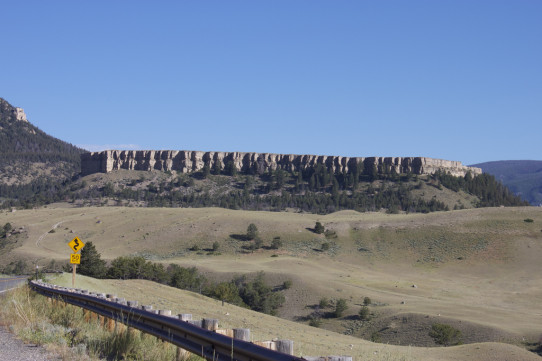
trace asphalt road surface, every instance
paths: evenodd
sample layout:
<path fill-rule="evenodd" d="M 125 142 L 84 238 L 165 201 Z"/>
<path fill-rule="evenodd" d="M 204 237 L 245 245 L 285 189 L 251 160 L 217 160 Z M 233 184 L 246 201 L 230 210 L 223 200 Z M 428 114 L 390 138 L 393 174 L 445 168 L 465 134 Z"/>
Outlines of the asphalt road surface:
<path fill-rule="evenodd" d="M 14 276 L 12 277 L 4 278 L 0 278 L 0 293 L 6 292 L 6 291 L 17 287 L 21 285 L 22 284 L 26 283 L 28 276 Z"/>

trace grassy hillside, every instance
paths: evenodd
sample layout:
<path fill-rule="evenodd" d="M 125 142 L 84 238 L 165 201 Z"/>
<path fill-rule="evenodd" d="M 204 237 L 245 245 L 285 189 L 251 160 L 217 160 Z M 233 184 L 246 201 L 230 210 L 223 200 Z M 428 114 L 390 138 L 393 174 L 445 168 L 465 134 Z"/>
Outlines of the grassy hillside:
<path fill-rule="evenodd" d="M 217 208 L 183 209 L 163 208 L 95 207 L 71 208 L 61 204 L 45 208 L 0 214 L 0 225 L 8 222 L 15 228 L 24 227 L 24 232 L 16 235 L 18 247 L 1 256 L 3 265 L 23 259 L 31 269 L 35 263 L 48 267 L 52 259 L 63 264 L 71 251 L 66 244 L 77 235 L 85 242 L 91 241 L 106 260 L 128 255 L 142 255 L 154 262 L 197 267 L 211 279 L 228 280 L 235 274 L 251 274 L 263 270 L 269 283 L 277 286 L 286 280 L 292 280 L 292 287 L 284 291 L 287 300 L 278 313 L 283 318 L 307 325 L 309 316 L 323 297 L 333 300 L 346 299 L 348 308 L 343 318 L 322 318 L 322 329 L 385 343 L 437 346 L 428 334 L 432 324 L 438 322 L 452 325 L 463 333 L 463 343 L 482 342 L 504 342 L 521 346 L 523 338 L 533 341 L 540 335 L 541 322 L 536 322 L 542 290 L 541 264 L 542 250 L 542 209 L 529 207 L 476 209 L 420 214 L 359 213 L 354 211 L 343 211 L 323 216 L 303 213 L 234 211 Z M 266 247 L 279 236 L 284 245 L 278 250 L 263 248 L 251 252 L 244 247 L 250 242 L 242 239 L 250 223 L 256 224 Z M 371 297 L 370 320 L 362 322 L 357 315 L 365 297 Z M 327 235 L 313 233 L 317 220 L 328 230 Z M 214 241 L 220 244 L 219 254 L 201 250 L 211 247 Z M 107 280 L 119 289 L 123 282 Z M 329 243 L 329 249 L 322 251 L 322 243 Z M 200 251 L 189 250 L 199 244 Z"/>
<path fill-rule="evenodd" d="M 99 280 L 78 276 L 77 287 L 111 293 L 133 300 L 138 300 L 142 304 L 152 304 L 155 309 L 169 309 L 173 314 L 184 313 L 192 313 L 194 318 L 218 318 L 220 328 L 230 328 L 237 327 L 250 328 L 253 341 L 261 341 L 275 339 L 288 339 L 294 341 L 294 352 L 296 356 L 348 355 L 353 356 L 355 360 L 384 360 L 388 361 L 433 360 L 465 360 L 469 359 L 484 360 L 540 360 L 538 356 L 515 346 L 499 343 L 481 343 L 445 348 L 432 348 L 388 345 L 366 341 L 358 338 L 319 328 L 311 327 L 297 322 L 293 322 L 226 304 L 222 306 L 220 302 L 194 293 L 157 285 L 148 281 L 135 280 L 131 281 Z M 71 275 L 66 274 L 52 281 L 57 284 L 71 287 Z"/>
<path fill-rule="evenodd" d="M 512 160 L 510 161 L 497 161 L 478 164 L 473 166 L 480 167 L 486 173 L 493 175 L 511 190 L 533 205 L 542 205 L 542 161 L 528 160 Z"/>

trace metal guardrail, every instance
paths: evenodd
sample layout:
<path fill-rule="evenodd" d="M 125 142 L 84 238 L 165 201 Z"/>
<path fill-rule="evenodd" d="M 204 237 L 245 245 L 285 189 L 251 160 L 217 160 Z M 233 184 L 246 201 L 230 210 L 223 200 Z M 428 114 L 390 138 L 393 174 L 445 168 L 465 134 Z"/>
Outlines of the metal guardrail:
<path fill-rule="evenodd" d="M 105 294 L 89 294 L 84 290 L 66 288 L 34 281 L 29 281 L 29 286 L 35 291 L 45 296 L 62 300 L 64 302 L 80 307 L 157 337 L 201 357 L 211 361 L 300 361 L 304 359 L 262 347 L 249 342 L 236 339 L 210 331 L 170 316 L 161 315 L 139 308 L 134 305 L 128 305 L 126 301 L 114 302 L 106 299 Z"/>

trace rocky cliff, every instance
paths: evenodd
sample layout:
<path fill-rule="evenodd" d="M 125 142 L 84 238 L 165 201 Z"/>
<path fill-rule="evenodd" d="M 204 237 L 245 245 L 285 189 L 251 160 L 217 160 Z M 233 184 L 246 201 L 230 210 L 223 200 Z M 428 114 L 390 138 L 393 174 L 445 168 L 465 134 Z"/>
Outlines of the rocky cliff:
<path fill-rule="evenodd" d="M 100 152 L 85 153 L 81 155 L 81 171 L 82 175 L 97 173 L 107 173 L 118 169 L 137 170 L 179 171 L 177 172 L 188 173 L 199 171 L 207 164 L 212 169 L 218 161 L 223 170 L 231 161 L 240 172 L 249 172 L 262 174 L 268 170 L 283 169 L 289 171 L 303 170 L 321 164 L 334 172 L 347 172 L 357 165 L 362 163 L 362 169 L 369 170 L 375 168 L 378 173 L 393 173 L 404 174 L 409 173 L 421 175 L 434 173 L 440 169 L 456 176 L 463 176 L 469 171 L 474 175 L 482 173 L 480 168 L 462 166 L 460 161 L 452 161 L 419 157 L 353 157 L 258 153 L 224 152 L 180 151 L 163 150 L 159 151 L 130 151 L 108 150 Z"/>

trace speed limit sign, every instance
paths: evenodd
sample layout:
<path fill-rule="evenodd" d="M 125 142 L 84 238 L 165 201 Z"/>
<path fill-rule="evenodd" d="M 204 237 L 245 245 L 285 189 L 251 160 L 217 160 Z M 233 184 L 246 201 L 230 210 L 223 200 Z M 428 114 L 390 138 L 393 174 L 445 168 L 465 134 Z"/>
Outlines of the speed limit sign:
<path fill-rule="evenodd" d="M 74 253 L 70 255 L 70 263 L 73 264 L 80 264 L 81 256 L 82 255 Z"/>

